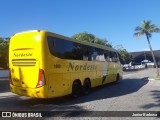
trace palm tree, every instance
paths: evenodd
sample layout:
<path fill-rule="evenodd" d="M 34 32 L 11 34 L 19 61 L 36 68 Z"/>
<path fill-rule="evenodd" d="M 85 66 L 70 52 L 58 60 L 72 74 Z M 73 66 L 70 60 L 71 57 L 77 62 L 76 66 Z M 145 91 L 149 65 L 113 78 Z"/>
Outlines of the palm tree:
<path fill-rule="evenodd" d="M 157 64 L 155 58 L 152 48 L 150 41 L 150 39 L 152 35 L 152 33 L 156 32 L 154 33 L 156 33 L 160 32 L 160 30 L 157 25 L 153 24 L 151 24 L 151 21 L 143 21 L 142 24 L 141 28 L 140 26 L 138 26 L 135 28 L 136 34 L 135 32 L 134 36 L 139 38 L 140 36 L 145 35 L 146 35 L 148 44 L 150 49 L 151 53 L 155 66 L 157 70 L 157 76 L 159 76 L 159 72 Z"/>

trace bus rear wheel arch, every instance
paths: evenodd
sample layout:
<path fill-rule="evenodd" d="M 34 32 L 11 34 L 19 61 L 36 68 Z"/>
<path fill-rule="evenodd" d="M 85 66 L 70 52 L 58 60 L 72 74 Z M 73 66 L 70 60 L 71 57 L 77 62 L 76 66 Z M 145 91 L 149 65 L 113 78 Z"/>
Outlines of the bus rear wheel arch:
<path fill-rule="evenodd" d="M 83 88 L 83 92 L 86 96 L 87 93 L 88 95 L 91 89 L 91 82 L 89 78 L 88 78 L 84 80 Z"/>
<path fill-rule="evenodd" d="M 81 93 L 82 89 L 81 81 L 77 79 L 77 80 L 74 81 L 72 85 L 72 96 L 75 98 L 79 97 Z"/>
<path fill-rule="evenodd" d="M 120 79 L 120 77 L 119 72 L 116 77 L 116 81 L 117 83 Z"/>

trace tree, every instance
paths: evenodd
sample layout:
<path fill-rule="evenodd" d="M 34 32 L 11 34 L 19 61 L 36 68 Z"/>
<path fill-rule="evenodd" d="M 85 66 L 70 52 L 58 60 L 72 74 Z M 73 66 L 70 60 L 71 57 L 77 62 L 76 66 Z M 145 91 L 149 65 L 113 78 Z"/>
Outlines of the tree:
<path fill-rule="evenodd" d="M 0 37 L 0 43 L 4 42 L 4 39 Z"/>
<path fill-rule="evenodd" d="M 8 58 L 9 54 L 9 38 L 0 38 L 0 67 L 2 67 L 6 69 L 7 67 L 8 69 L 8 60 L 9 56 Z"/>
<path fill-rule="evenodd" d="M 107 39 L 95 38 L 94 43 L 107 46 L 110 47 L 112 47 L 111 43 L 109 43 Z"/>
<path fill-rule="evenodd" d="M 95 35 L 87 33 L 88 32 L 81 32 L 83 33 L 79 33 L 72 36 L 73 39 L 75 39 L 86 42 L 94 43 L 107 46 L 112 47 L 112 45 L 107 41 L 109 40 L 105 39 L 97 38 Z"/>
<path fill-rule="evenodd" d="M 145 35 L 146 35 L 147 41 L 151 52 L 154 63 L 157 70 L 157 74 L 159 77 L 159 71 L 155 58 L 152 48 L 150 41 L 150 39 L 152 35 L 152 33 L 156 33 L 160 32 L 160 29 L 156 26 L 158 25 L 152 24 L 151 25 L 151 21 L 143 21 L 140 28 L 140 26 L 137 26 L 135 29 L 136 33 L 134 33 L 134 36 L 139 38 L 140 36 Z"/>
<path fill-rule="evenodd" d="M 126 49 L 124 49 L 122 45 L 118 45 L 114 48 L 117 49 L 118 52 L 120 56 L 119 57 L 122 64 L 129 64 L 132 60 L 132 56 L 129 52 L 128 53 Z"/>

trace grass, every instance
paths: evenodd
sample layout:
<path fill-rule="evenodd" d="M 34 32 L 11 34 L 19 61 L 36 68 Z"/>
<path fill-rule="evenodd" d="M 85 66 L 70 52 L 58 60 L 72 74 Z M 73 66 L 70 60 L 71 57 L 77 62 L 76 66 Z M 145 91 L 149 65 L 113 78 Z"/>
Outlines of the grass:
<path fill-rule="evenodd" d="M 159 79 L 160 81 L 160 76 L 154 75 L 156 76 L 152 76 L 149 78 L 153 79 L 157 79 L 158 80 Z"/>

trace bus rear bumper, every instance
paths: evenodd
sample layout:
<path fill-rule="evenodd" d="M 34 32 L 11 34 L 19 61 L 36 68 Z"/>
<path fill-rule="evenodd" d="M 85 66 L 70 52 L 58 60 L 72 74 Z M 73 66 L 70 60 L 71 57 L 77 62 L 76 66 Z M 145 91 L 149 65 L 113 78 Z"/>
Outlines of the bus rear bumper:
<path fill-rule="evenodd" d="M 11 92 L 12 92 L 19 95 L 24 96 L 38 98 L 48 98 L 48 95 L 45 93 L 48 91 L 45 90 L 46 86 L 45 86 L 38 88 L 26 88 L 15 86 L 11 84 L 10 85 Z"/>

